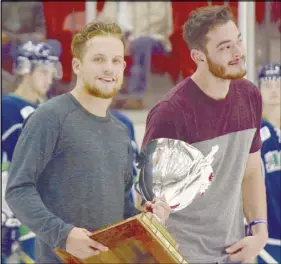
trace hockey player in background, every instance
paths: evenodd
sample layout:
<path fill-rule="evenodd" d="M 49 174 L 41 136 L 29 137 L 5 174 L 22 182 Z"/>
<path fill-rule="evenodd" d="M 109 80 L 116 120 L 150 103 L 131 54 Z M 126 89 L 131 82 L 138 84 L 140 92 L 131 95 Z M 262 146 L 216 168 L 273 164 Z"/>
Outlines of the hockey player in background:
<path fill-rule="evenodd" d="M 280 123 L 281 119 L 280 114 L 280 96 L 281 88 L 280 84 L 281 74 L 281 64 L 269 64 L 264 66 L 260 72 L 259 77 L 259 86 L 261 91 L 263 103 L 263 121 L 262 119 L 261 138 L 263 143 L 261 152 L 264 168 L 264 172 L 266 185 L 267 197 L 268 225 L 269 238 L 264 252 L 259 255 L 258 263 L 272 263 L 276 260 L 276 263 L 281 263 L 281 184 L 281 140 L 280 129 L 281 125 Z"/>
<path fill-rule="evenodd" d="M 119 111 L 112 109 L 111 110 L 111 114 L 112 114 L 121 122 L 126 126 L 129 132 L 130 137 L 133 151 L 133 169 L 132 176 L 133 174 L 134 183 L 136 182 L 137 178 L 137 160 L 139 153 L 137 142 L 135 136 L 135 132 L 133 122 L 124 114 Z M 130 196 L 130 198 L 134 204 L 136 203 L 136 199 L 133 191 L 131 191 Z"/>
<path fill-rule="evenodd" d="M 22 261 L 29 262 L 34 258 L 34 235 L 28 230 L 16 219 L 6 203 L 4 197 L 8 173 L 8 168 L 11 161 L 16 144 L 20 135 L 23 124 L 30 114 L 46 99 L 46 95 L 54 79 L 60 79 L 62 76 L 62 69 L 59 61 L 60 51 L 60 47 L 55 41 L 35 44 L 30 41 L 20 46 L 14 61 L 14 73 L 19 81 L 16 90 L 10 94 L 2 96 L 2 124 L 1 129 L 2 151 L 2 230 L 2 263 L 11 262 L 16 262 L 17 254 L 13 254 L 18 243 L 18 239 L 22 241 L 20 246 L 21 250 Z"/>

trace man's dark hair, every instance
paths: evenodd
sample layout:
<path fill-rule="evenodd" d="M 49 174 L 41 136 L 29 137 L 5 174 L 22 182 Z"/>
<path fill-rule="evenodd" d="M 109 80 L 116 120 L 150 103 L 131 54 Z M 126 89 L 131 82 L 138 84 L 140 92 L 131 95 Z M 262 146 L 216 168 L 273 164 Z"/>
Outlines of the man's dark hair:
<path fill-rule="evenodd" d="M 183 27 L 183 37 L 187 44 L 190 50 L 197 49 L 207 53 L 206 46 L 208 41 L 207 36 L 208 32 L 213 29 L 217 26 L 225 24 L 229 21 L 233 21 L 233 16 L 231 11 L 228 6 L 205 6 L 207 7 L 202 7 L 195 9 L 197 10 L 192 11 L 188 19 L 185 23 Z"/>

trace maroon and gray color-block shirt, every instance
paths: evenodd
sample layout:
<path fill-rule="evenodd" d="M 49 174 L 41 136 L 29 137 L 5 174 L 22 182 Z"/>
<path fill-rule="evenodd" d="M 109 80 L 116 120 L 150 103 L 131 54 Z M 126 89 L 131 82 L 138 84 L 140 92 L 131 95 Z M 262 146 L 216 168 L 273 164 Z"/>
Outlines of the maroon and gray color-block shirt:
<path fill-rule="evenodd" d="M 211 152 L 213 146 L 218 145 L 219 149 L 215 155 L 211 165 L 214 172 L 214 177 L 212 183 L 203 196 L 198 195 L 188 207 L 171 215 L 167 223 L 168 229 L 174 237 L 179 245 L 179 249 L 188 262 L 193 263 L 227 262 L 227 255 L 224 249 L 245 236 L 244 221 L 241 186 L 249 154 L 258 151 L 261 147 L 260 133 L 262 104 L 260 92 L 252 83 L 245 79 L 236 80 L 231 82 L 229 92 L 224 100 L 215 100 L 207 96 L 190 77 L 180 83 L 169 92 L 150 112 L 147 119 L 146 130 L 143 146 L 151 140 L 159 138 L 169 138 L 182 140 L 192 145 L 198 149 L 205 155 Z"/>

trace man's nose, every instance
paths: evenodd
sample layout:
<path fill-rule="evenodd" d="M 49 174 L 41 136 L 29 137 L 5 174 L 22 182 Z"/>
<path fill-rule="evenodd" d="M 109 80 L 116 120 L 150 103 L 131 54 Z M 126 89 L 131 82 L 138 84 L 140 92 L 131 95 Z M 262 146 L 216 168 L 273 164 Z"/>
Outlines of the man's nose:
<path fill-rule="evenodd" d="M 237 58 L 241 58 L 239 57 L 243 56 L 243 48 L 241 46 L 237 45 L 235 45 L 234 49 L 233 56 L 235 59 Z"/>
<path fill-rule="evenodd" d="M 113 66 L 111 62 L 107 62 L 106 64 L 105 62 L 104 68 L 104 72 L 107 74 L 112 74 L 113 68 Z"/>

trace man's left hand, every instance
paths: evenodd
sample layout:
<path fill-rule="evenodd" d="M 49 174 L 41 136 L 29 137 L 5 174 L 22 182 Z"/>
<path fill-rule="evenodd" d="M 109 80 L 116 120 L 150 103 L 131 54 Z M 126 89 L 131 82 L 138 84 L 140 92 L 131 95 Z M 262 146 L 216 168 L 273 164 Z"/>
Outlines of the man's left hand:
<path fill-rule="evenodd" d="M 255 235 L 253 236 L 248 236 L 227 248 L 226 251 L 229 255 L 229 260 L 235 262 L 241 262 L 246 263 L 252 261 L 260 252 L 265 246 L 266 244 L 267 238 L 263 236 Z"/>
<path fill-rule="evenodd" d="M 155 198 L 152 202 L 150 201 L 146 202 L 145 205 L 146 210 L 149 210 L 147 209 L 151 208 L 153 213 L 158 217 L 159 217 L 161 221 L 165 222 L 168 218 L 171 212 L 171 209 L 169 205 L 166 201 L 165 199 L 161 198 Z"/>

